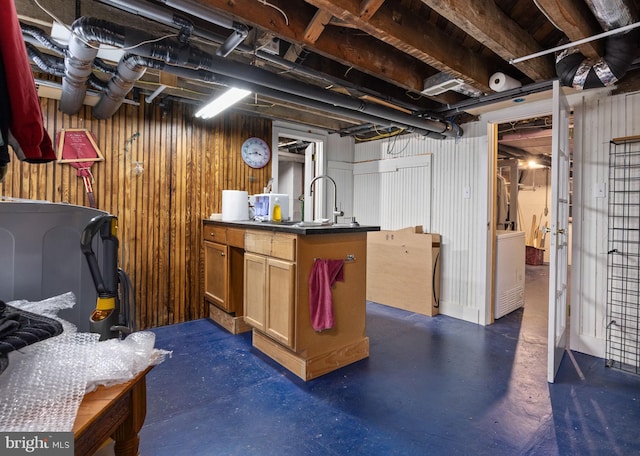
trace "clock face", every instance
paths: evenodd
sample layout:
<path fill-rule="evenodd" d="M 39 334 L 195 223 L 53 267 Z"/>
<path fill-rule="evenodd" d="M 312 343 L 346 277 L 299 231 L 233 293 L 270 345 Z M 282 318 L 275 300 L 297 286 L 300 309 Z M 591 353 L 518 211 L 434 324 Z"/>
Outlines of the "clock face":
<path fill-rule="evenodd" d="M 247 165 L 253 168 L 262 168 L 270 161 L 270 149 L 267 143 L 263 140 L 259 138 L 254 137 L 248 139 L 243 143 L 241 151 L 242 158 Z"/>

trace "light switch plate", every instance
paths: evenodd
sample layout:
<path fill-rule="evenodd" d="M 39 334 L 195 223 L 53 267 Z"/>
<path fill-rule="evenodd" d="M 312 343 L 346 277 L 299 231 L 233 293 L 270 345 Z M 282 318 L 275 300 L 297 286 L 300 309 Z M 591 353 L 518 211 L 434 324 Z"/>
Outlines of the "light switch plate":
<path fill-rule="evenodd" d="M 465 186 L 463 189 L 463 198 L 468 199 L 469 199 L 471 195 L 471 191 L 469 186 Z"/>

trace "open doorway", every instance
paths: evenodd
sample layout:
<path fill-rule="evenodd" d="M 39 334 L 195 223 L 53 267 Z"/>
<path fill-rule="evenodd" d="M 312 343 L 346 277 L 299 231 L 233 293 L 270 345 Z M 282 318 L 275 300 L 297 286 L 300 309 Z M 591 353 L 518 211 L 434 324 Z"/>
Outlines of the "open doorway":
<path fill-rule="evenodd" d="M 549 340 L 552 322 L 549 310 L 549 289 L 552 285 L 553 243 L 563 242 L 568 248 L 566 270 L 568 287 L 570 272 L 571 220 L 572 166 L 572 118 L 568 117 L 569 139 L 568 144 L 569 162 L 568 182 L 563 182 L 569 189 L 566 199 L 560 198 L 568 203 L 569 223 L 566 230 L 556 230 L 557 239 L 552 239 L 552 212 L 554 188 L 553 179 L 553 146 L 554 136 L 551 114 L 538 117 L 497 124 L 497 136 L 496 172 L 497 188 L 502 184 L 507 188 L 502 192 L 509 197 L 506 216 L 501 214 L 500 203 L 496 200 L 496 258 L 495 277 L 499 278 L 504 266 L 500 264 L 499 230 L 506 230 L 520 233 L 525 242 L 524 289 L 522 296 L 523 310 L 521 332 L 531 341 L 547 345 L 552 350 Z M 499 291 L 496 286 L 495 304 L 496 310 L 500 298 Z M 496 198 L 499 199 L 500 192 L 496 190 Z M 547 380 L 554 381 L 551 374 Z M 512 274 L 515 269 L 510 265 Z"/>
<path fill-rule="evenodd" d="M 497 268 L 496 216 L 498 143 L 498 125 L 505 123 L 542 116 L 548 116 L 552 111 L 551 140 L 551 179 L 550 230 L 546 233 L 549 240 L 550 259 L 549 264 L 548 296 L 547 357 L 548 361 L 547 380 L 553 382 L 568 344 L 569 248 L 571 241 L 570 213 L 571 139 L 571 115 L 569 103 L 558 81 L 553 82 L 551 106 L 544 99 L 539 103 L 526 104 L 522 98 L 517 100 L 522 103 L 519 109 L 495 111 L 487 118 L 489 145 L 490 172 L 489 177 L 492 184 L 489 190 L 494 202 L 490 207 L 493 222 L 490 226 L 489 248 L 492 253 L 490 257 L 492 263 L 489 286 L 491 291 L 490 306 L 485 307 L 487 321 L 494 321 L 495 299 L 495 284 Z"/>
<path fill-rule="evenodd" d="M 549 238 L 551 195 L 552 121 L 550 114 L 537 117 L 498 123 L 496 180 L 497 190 L 496 239 L 497 245 L 496 278 L 509 274 L 513 279 L 512 287 L 523 287 L 512 290 L 496 287 L 495 318 L 501 318 L 504 313 L 523 306 L 522 329 L 529 337 L 543 344 L 547 342 L 549 270 Z M 505 248 L 515 235 L 519 237 L 513 259 L 503 261 Z"/>
<path fill-rule="evenodd" d="M 288 195 L 288 213 L 282 216 L 293 221 L 313 221 L 315 208 L 322 208 L 325 201 L 324 192 L 318 191 L 311 195 L 309 191 L 309 184 L 315 176 L 322 174 L 324 170 L 324 149 L 327 137 L 307 131 L 300 131 L 294 128 L 275 126 L 273 134 L 273 142 L 274 158 L 272 162 L 273 192 L 284 194 Z"/>

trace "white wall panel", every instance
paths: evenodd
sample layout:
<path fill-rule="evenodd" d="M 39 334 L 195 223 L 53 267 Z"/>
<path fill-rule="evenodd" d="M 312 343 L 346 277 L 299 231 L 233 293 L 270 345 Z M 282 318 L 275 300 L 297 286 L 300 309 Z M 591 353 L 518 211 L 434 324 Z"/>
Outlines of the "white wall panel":
<path fill-rule="evenodd" d="M 380 185 L 381 179 L 379 173 L 373 174 L 358 174 L 354 175 L 354 201 L 353 206 L 354 214 L 361 225 L 379 225 L 380 215 L 380 208 L 378 196 L 380 193 Z"/>
<path fill-rule="evenodd" d="M 484 325 L 484 317 L 479 310 L 484 308 L 486 292 L 486 262 L 487 216 L 487 195 L 488 165 L 486 132 L 473 131 L 481 128 L 481 124 L 465 125 L 465 136 L 457 141 L 443 141 L 440 148 L 434 152 L 433 169 L 432 220 L 431 224 L 432 232 L 442 234 L 442 272 L 441 313 L 453 316 Z"/>
<path fill-rule="evenodd" d="M 484 323 L 478 310 L 484 307 L 487 221 L 487 157 L 486 136 L 478 131 L 479 124 L 468 124 L 463 139 L 434 140 L 415 135 L 355 145 L 354 210 L 361 222 L 380 225 L 384 229 L 398 229 L 422 224 L 426 231 L 440 234 L 442 238 L 441 249 L 441 313 L 477 323 Z M 399 159 L 415 161 L 416 166 L 401 167 L 395 172 L 388 172 L 384 165 L 371 165 L 376 160 L 387 164 Z M 431 157 L 429 166 L 425 166 L 421 161 L 426 156 Z M 468 198 L 464 197 L 466 187 Z"/>
<path fill-rule="evenodd" d="M 576 108 L 574 138 L 574 227 L 571 308 L 570 343 L 572 349 L 604 358 L 605 343 L 606 315 L 608 197 L 598 197 L 594 192 L 595 186 L 603 183 L 608 184 L 608 165 L 609 143 L 612 138 L 639 135 L 640 127 L 635 116 L 640 114 L 640 94 L 635 93 L 586 101 Z"/>

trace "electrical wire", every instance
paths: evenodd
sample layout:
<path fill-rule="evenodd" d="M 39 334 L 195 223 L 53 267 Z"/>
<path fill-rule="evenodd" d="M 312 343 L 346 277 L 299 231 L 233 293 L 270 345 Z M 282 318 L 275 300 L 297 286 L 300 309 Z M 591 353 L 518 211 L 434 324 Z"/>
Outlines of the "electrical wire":
<path fill-rule="evenodd" d="M 399 129 L 395 131 L 387 133 L 380 133 L 376 136 L 370 137 L 364 137 L 354 136 L 354 140 L 361 142 L 373 141 L 374 140 L 383 139 L 395 136 L 400 134 L 405 130 L 403 129 Z M 377 128 L 376 131 L 377 133 Z"/>
<path fill-rule="evenodd" d="M 260 3 L 266 6 L 268 6 L 276 10 L 282 14 L 285 19 L 286 24 L 288 27 L 289 23 L 289 20 L 286 14 L 282 9 L 277 6 L 270 3 L 265 0 L 257 0 L 259 4 Z"/>

